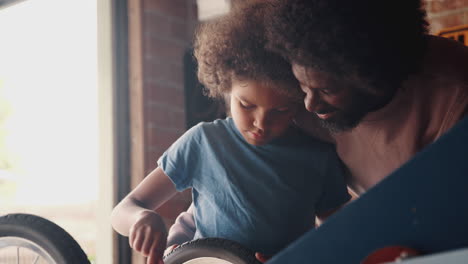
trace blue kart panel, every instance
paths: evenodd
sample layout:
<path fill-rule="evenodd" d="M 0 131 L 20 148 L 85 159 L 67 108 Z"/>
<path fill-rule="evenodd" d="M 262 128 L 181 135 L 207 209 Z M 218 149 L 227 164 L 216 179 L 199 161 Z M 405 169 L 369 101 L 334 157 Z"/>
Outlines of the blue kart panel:
<path fill-rule="evenodd" d="M 336 264 L 351 263 L 359 263 L 374 250 L 387 246 L 396 245 L 408 246 L 425 253 L 434 253 L 457 248 L 468 247 L 468 119 L 467 117 L 438 140 L 426 148 L 414 158 L 356 200 L 328 219 L 320 228 L 310 231 L 270 260 L 267 264 L 303 263 Z"/>

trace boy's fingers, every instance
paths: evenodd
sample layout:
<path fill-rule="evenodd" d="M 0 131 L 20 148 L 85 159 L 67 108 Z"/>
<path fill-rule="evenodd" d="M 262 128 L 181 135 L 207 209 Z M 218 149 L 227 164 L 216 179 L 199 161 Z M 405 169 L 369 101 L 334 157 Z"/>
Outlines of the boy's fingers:
<path fill-rule="evenodd" d="M 152 250 L 149 255 L 147 259 L 147 264 L 158 264 L 163 263 L 162 261 L 162 257 L 161 257 L 158 259 L 157 253 L 156 255 Z"/>
<path fill-rule="evenodd" d="M 155 242 L 153 236 L 150 235 L 152 234 L 145 234 L 144 240 L 142 245 L 141 252 L 144 256 L 148 256 L 150 253 L 152 246 Z"/>
<path fill-rule="evenodd" d="M 150 253 L 147 259 L 147 264 L 158 264 L 163 263 L 162 258 L 162 254 L 158 254 L 154 252 L 150 252 Z"/>
<path fill-rule="evenodd" d="M 164 252 L 164 256 L 168 254 L 175 248 L 179 245 L 177 244 L 173 244 L 175 245 L 172 245 L 166 248 L 166 250 Z"/>
<path fill-rule="evenodd" d="M 256 251 L 255 256 L 257 259 L 259 261 L 263 263 L 267 261 L 271 258 L 271 256 L 265 255 L 261 253 L 257 252 Z"/>
<path fill-rule="evenodd" d="M 132 249 L 133 248 L 133 244 L 135 239 L 135 234 L 132 232 L 131 231 L 128 239 L 129 245 Z"/>
<path fill-rule="evenodd" d="M 132 248 L 137 251 L 140 252 L 142 244 L 142 238 L 140 234 L 136 234 L 133 239 L 131 246 L 130 244 L 131 248 Z"/>
<path fill-rule="evenodd" d="M 162 259 L 164 250 L 165 241 L 161 241 L 161 238 L 160 240 L 159 237 L 154 240 L 151 248 L 149 254 L 147 261 L 147 264 L 157 264 L 162 263 Z"/>
<path fill-rule="evenodd" d="M 157 260 L 153 257 L 153 254 L 150 254 L 147 259 L 147 260 L 146 264 L 158 264 L 161 262 Z"/>

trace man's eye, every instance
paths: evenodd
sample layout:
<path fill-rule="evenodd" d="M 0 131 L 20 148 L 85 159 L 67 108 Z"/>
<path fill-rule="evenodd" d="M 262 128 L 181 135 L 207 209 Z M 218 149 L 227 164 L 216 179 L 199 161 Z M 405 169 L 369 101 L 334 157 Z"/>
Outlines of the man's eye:
<path fill-rule="evenodd" d="M 276 109 L 277 112 L 281 113 L 285 113 L 289 112 L 290 108 L 288 107 L 284 107 Z"/>
<path fill-rule="evenodd" d="M 300 84 L 300 87 L 303 92 L 306 93 L 311 90 L 310 89 L 308 86 L 307 86 L 303 84 Z"/>
<path fill-rule="evenodd" d="M 322 94 L 329 95 L 334 93 L 334 91 L 330 89 L 326 88 L 322 88 L 324 89 L 319 89 L 319 90 Z"/>

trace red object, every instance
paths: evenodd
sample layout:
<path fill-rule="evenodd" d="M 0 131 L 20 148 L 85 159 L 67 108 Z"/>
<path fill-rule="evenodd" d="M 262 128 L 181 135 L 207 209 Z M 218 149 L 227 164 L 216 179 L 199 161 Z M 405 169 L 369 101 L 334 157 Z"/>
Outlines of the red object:
<path fill-rule="evenodd" d="M 415 249 L 403 246 L 390 246 L 381 248 L 374 251 L 365 258 L 360 264 L 379 264 L 401 260 L 414 256 L 422 255 L 421 253 Z"/>

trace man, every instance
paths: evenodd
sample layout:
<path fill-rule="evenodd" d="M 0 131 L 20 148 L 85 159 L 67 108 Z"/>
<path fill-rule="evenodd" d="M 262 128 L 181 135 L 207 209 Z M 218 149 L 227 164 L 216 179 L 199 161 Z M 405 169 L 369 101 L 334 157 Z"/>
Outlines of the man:
<path fill-rule="evenodd" d="M 347 1 L 333 0 L 289 0 L 285 1 L 273 1 L 272 7 L 265 16 L 272 49 L 286 57 L 291 62 L 294 73 L 306 95 L 304 102 L 306 109 L 317 117 L 322 125 L 329 128 L 335 141 L 339 155 L 351 172 L 350 187 L 359 194 L 370 188 L 411 158 L 424 147 L 431 143 L 468 113 L 468 49 L 455 41 L 427 35 L 427 24 L 420 0 L 398 0 L 384 3 L 370 0 Z M 304 127 L 310 127 L 313 123 L 301 120 Z"/>
<path fill-rule="evenodd" d="M 350 189 L 359 195 L 375 185 L 410 159 L 423 148 L 437 139 L 468 113 L 468 49 L 455 41 L 428 35 L 425 13 L 419 0 L 397 0 L 383 3 L 379 1 L 367 0 L 344 1 L 338 0 L 275 0 L 265 16 L 269 37 L 269 47 L 289 60 L 305 94 L 304 104 L 309 113 L 297 117 L 297 124 L 317 137 L 318 124 L 327 129 L 329 138 L 335 142 L 339 156 L 350 170 L 351 175 L 349 182 Z M 185 239 L 190 239 L 193 220 L 190 209 L 178 218 L 169 235 L 169 245 L 179 243 Z"/>

